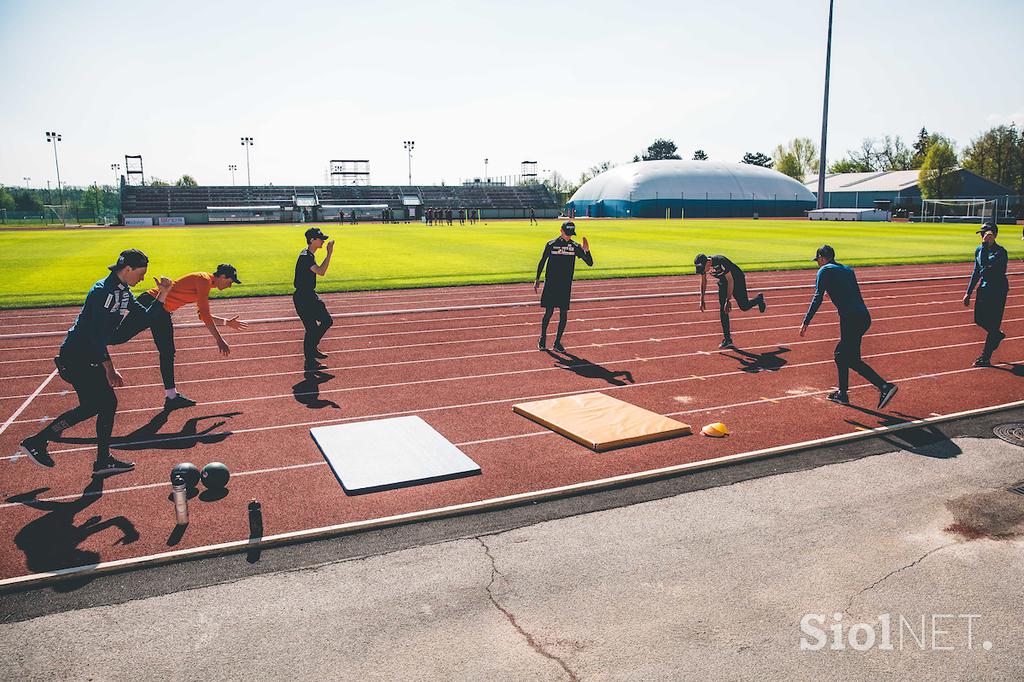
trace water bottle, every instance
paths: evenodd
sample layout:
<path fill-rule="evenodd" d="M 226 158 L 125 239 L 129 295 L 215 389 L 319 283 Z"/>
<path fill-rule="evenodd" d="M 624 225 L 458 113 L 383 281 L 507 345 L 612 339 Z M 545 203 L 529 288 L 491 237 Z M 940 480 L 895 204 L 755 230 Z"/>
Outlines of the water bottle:
<path fill-rule="evenodd" d="M 248 518 L 250 530 L 250 541 L 255 540 L 259 540 L 263 534 L 263 523 L 261 505 L 256 499 L 252 499 L 248 506 Z"/>
<path fill-rule="evenodd" d="M 175 476 L 172 482 L 172 495 L 175 507 L 176 519 L 177 525 L 182 526 L 187 525 L 189 521 L 188 508 L 188 499 L 186 483 L 181 476 Z"/>

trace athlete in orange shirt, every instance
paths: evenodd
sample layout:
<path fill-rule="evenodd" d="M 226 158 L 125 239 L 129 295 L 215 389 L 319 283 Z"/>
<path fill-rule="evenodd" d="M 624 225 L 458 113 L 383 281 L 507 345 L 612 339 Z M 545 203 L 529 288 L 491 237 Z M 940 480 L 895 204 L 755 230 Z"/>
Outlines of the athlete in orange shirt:
<path fill-rule="evenodd" d="M 236 316 L 231 318 L 214 317 L 210 312 L 209 295 L 212 289 L 224 290 L 239 282 L 236 268 L 229 264 L 220 264 L 214 273 L 194 272 L 175 280 L 161 311 L 148 315 L 129 313 L 117 328 L 110 343 L 114 345 L 122 344 L 133 338 L 143 330 L 150 329 L 160 357 L 160 369 L 165 391 L 164 410 L 194 406 L 196 402 L 177 392 L 174 376 L 174 333 L 171 315 L 182 306 L 189 303 L 195 303 L 200 318 L 205 324 L 216 341 L 222 355 L 228 355 L 231 349 L 219 332 L 218 325 L 238 330 L 248 329 L 248 325 Z M 155 299 L 158 293 L 156 288 L 139 296 L 138 300 L 145 306 L 149 306 L 149 299 Z"/>

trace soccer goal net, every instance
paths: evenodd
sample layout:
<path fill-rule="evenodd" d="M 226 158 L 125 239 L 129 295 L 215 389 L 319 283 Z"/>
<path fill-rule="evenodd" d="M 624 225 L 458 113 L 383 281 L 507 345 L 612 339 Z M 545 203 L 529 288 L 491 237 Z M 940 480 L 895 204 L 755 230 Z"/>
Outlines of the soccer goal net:
<path fill-rule="evenodd" d="M 921 222 L 949 222 L 980 223 L 994 219 L 996 212 L 996 199 L 924 199 L 922 205 Z"/>
<path fill-rule="evenodd" d="M 44 205 L 44 217 L 47 223 L 56 222 L 63 224 L 67 224 L 76 222 L 72 206 L 67 204 L 60 204 L 56 205 Z"/>

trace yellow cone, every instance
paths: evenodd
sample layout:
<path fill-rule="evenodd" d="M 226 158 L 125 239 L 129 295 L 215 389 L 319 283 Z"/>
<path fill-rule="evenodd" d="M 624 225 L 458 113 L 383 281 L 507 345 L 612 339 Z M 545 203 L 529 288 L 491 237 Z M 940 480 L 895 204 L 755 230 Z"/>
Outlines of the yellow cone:
<path fill-rule="evenodd" d="M 730 433 L 727 427 L 721 422 L 709 424 L 702 428 L 701 433 L 706 436 L 720 438 L 727 436 Z"/>

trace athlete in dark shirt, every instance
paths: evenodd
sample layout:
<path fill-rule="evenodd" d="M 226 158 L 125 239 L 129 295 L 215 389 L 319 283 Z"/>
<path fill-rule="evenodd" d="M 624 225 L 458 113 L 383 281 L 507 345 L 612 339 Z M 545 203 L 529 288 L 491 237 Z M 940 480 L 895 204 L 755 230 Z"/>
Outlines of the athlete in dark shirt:
<path fill-rule="evenodd" d="M 977 285 L 977 293 L 974 312 L 974 322 L 987 332 L 982 354 L 973 364 L 977 367 L 991 367 L 991 357 L 1006 335 L 1000 328 L 1004 313 L 1009 286 L 1006 274 L 1008 263 L 1008 255 L 1006 249 L 996 243 L 999 228 L 994 224 L 987 223 L 976 233 L 981 235 L 982 242 L 975 251 L 974 267 L 967 291 L 963 300 L 964 306 L 969 306 L 972 293 Z"/>
<path fill-rule="evenodd" d="M 862 297 L 853 270 L 847 266 L 836 263 L 834 248 L 824 245 L 817 250 L 815 260 L 819 267 L 817 275 L 815 293 L 798 334 L 803 338 L 811 321 L 827 293 L 838 311 L 840 323 L 840 340 L 835 348 L 834 357 L 838 373 L 838 390 L 827 396 L 832 402 L 848 404 L 849 369 L 853 369 L 879 389 L 880 393 L 878 408 L 883 409 L 897 392 L 897 386 L 884 380 L 868 365 L 861 358 L 861 346 L 862 338 L 871 325 L 871 317 Z"/>
<path fill-rule="evenodd" d="M 733 346 L 729 315 L 732 306 L 731 301 L 735 300 L 742 311 L 747 311 L 756 305 L 762 314 L 767 306 L 762 292 L 751 301 L 748 297 L 745 275 L 741 269 L 725 256 L 717 255 L 709 257 L 704 254 L 698 254 L 694 261 L 696 273 L 701 275 L 700 310 L 705 311 L 705 298 L 708 271 L 710 268 L 710 274 L 717 279 L 720 317 L 724 338 L 719 348 L 728 348 Z"/>
<path fill-rule="evenodd" d="M 97 458 L 93 466 L 93 476 L 129 471 L 134 468 L 134 463 L 119 460 L 110 455 L 110 443 L 117 407 L 117 398 L 113 388 L 124 387 L 124 380 L 114 367 L 107 348 L 115 331 L 126 314 L 145 315 L 160 312 L 173 282 L 165 277 L 157 280 L 157 293 L 149 309 L 143 306 L 132 295 L 131 288 L 143 280 L 148 269 L 148 257 L 142 251 L 132 249 L 121 252 L 116 263 L 108 267 L 110 274 L 93 285 L 78 316 L 68 333 L 55 360 L 60 377 L 72 385 L 78 398 L 79 405 L 58 417 L 37 434 L 22 441 L 20 450 L 39 466 L 53 467 L 54 463 L 47 450 L 48 442 L 58 439 L 63 431 L 91 417 L 96 416 Z"/>
<path fill-rule="evenodd" d="M 562 223 L 560 236 L 546 244 L 538 264 L 534 288 L 535 294 L 539 289 L 542 273 L 546 271 L 540 305 L 545 308 L 538 345 L 539 350 L 545 350 L 548 325 L 556 307 L 560 312 L 556 338 L 552 348 L 557 352 L 566 352 L 560 341 L 566 326 L 576 259 L 580 258 L 589 266 L 594 265 L 587 239 L 583 238 L 582 245 L 573 241 L 572 236 L 576 233 L 574 224 L 570 221 Z"/>
<path fill-rule="evenodd" d="M 300 253 L 296 263 L 293 282 L 295 289 L 293 300 L 297 313 L 305 329 L 303 348 L 305 361 L 304 366 L 306 371 L 314 371 L 326 367 L 320 361 L 328 356 L 318 349 L 319 342 L 333 324 L 333 320 L 324 303 L 316 293 L 316 277 L 326 275 L 334 250 L 334 240 L 326 242 L 327 254 L 321 264 L 317 265 L 314 253 L 330 238 L 318 228 L 311 228 L 305 232 L 308 247 Z"/>

